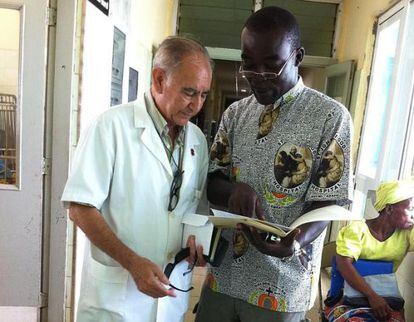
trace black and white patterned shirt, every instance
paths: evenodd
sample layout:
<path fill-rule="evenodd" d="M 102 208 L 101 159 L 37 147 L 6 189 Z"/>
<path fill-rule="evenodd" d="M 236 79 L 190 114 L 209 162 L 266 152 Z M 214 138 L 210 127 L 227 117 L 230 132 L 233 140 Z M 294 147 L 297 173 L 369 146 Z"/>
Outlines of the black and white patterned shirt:
<path fill-rule="evenodd" d="M 210 151 L 211 164 L 210 172 L 221 171 L 233 181 L 247 183 L 257 192 L 264 209 L 266 220 L 288 226 L 303 213 L 305 202 L 333 200 L 340 204 L 350 203 L 352 190 L 350 157 L 351 141 L 351 121 L 349 113 L 344 106 L 323 94 L 304 86 L 300 78 L 298 83 L 274 104 L 267 106 L 259 104 L 253 95 L 234 103 L 224 112 L 217 135 Z M 265 255 L 256 250 L 242 234 L 228 230 L 225 234 L 232 242 L 220 267 L 212 269 L 206 281 L 213 290 L 241 299 L 257 306 L 277 311 L 292 312 L 304 311 L 312 307 L 319 275 L 321 253 L 325 232 L 305 248 L 311 259 L 310 265 L 305 267 L 298 256 L 287 262 L 275 257 Z"/>

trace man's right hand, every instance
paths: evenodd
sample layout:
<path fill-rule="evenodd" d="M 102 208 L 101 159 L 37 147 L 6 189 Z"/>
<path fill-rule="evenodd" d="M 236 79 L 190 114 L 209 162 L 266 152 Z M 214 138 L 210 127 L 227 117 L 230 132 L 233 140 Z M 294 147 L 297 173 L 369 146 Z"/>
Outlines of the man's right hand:
<path fill-rule="evenodd" d="M 265 220 L 264 213 L 260 200 L 255 190 L 245 183 L 236 183 L 233 188 L 231 192 L 230 196 L 228 200 L 228 207 L 230 212 L 241 215 L 251 217 L 254 215 L 261 220 Z"/>
<path fill-rule="evenodd" d="M 137 256 L 132 260 L 128 270 L 133 278 L 138 289 L 140 291 L 145 294 L 154 298 L 158 298 L 166 296 L 170 296 L 174 297 L 176 296 L 173 289 L 169 289 L 165 287 L 170 283 L 167 277 L 157 265 L 146 258 Z"/>
<path fill-rule="evenodd" d="M 374 293 L 370 296 L 368 296 L 368 300 L 370 304 L 371 309 L 372 309 L 374 314 L 379 321 L 387 321 L 392 311 L 392 310 L 387 303 L 384 298 L 375 293 Z"/>

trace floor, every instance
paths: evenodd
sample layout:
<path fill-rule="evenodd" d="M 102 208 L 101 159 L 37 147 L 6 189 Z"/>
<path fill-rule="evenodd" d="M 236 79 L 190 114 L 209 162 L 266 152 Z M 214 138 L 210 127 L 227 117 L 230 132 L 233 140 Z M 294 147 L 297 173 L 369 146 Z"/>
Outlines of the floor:
<path fill-rule="evenodd" d="M 185 316 L 185 322 L 193 322 L 196 315 L 192 313 L 194 307 L 198 301 L 201 291 L 202 286 L 207 272 L 206 268 L 197 267 L 194 271 L 193 276 L 193 286 L 194 288 L 191 293 L 189 309 Z M 319 301 L 319 296 L 317 296 L 314 307 L 308 312 L 307 317 L 310 321 L 315 322 L 320 321 L 319 306 L 320 308 Z M 328 271 L 322 269 L 321 274 L 321 278 L 322 294 L 326 294 L 329 287 L 329 279 L 330 279 Z"/>

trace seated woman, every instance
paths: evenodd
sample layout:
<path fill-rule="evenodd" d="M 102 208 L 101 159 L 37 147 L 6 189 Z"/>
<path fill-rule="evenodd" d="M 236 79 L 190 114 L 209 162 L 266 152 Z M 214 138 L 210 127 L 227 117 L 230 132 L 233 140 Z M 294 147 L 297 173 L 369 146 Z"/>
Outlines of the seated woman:
<path fill-rule="evenodd" d="M 405 321 L 403 310 L 397 311 L 392 309 L 384 298 L 378 295 L 358 272 L 353 263 L 359 259 L 378 261 L 388 261 L 393 262 L 393 270 L 396 271 L 414 240 L 414 230 L 412 229 L 414 221 L 414 181 L 396 181 L 382 183 L 376 191 L 376 202 L 374 206 L 379 213 L 378 217 L 364 221 L 356 221 L 341 229 L 336 242 L 337 246 L 336 264 L 338 270 L 347 283 L 355 290 L 365 296 L 368 301 L 370 309 L 360 309 L 355 311 L 353 307 L 349 307 L 349 311 L 358 312 L 365 318 L 357 318 L 358 314 L 347 314 L 346 306 L 340 310 L 344 319 L 334 321 Z M 355 316 L 354 320 L 350 316 Z"/>

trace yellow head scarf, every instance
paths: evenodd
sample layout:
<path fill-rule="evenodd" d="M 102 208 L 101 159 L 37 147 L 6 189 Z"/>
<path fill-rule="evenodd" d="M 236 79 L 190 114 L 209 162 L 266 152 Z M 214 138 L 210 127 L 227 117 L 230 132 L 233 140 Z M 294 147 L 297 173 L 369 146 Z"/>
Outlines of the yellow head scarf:
<path fill-rule="evenodd" d="M 407 199 L 414 197 L 414 182 L 413 178 L 408 180 L 390 181 L 381 183 L 376 192 L 376 202 L 374 206 L 377 211 L 379 212 L 385 208 L 389 204 L 394 204 Z"/>

